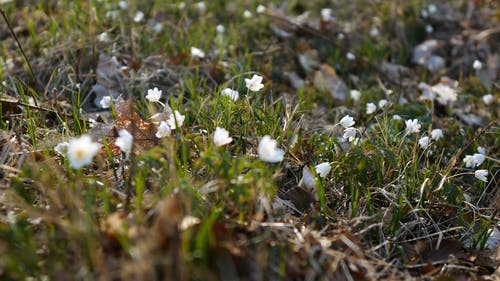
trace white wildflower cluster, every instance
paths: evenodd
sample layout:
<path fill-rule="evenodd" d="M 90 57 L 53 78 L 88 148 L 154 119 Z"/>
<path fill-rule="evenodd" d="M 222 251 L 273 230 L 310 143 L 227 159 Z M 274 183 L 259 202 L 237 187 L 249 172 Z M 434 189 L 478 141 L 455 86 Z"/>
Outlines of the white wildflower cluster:
<path fill-rule="evenodd" d="M 73 138 L 68 142 L 63 142 L 59 143 L 54 147 L 54 151 L 60 155 L 68 158 L 70 166 L 74 169 L 78 169 L 91 164 L 94 157 L 101 150 L 101 145 L 93 141 L 90 135 L 83 135 L 79 137 Z M 123 129 L 119 132 L 119 136 L 115 139 L 115 145 L 128 156 L 131 153 L 133 144 L 133 136 L 128 131 Z"/>
<path fill-rule="evenodd" d="M 91 137 L 87 135 L 80 136 L 82 137 L 72 139 L 68 142 L 62 142 L 56 145 L 54 149 L 57 153 L 68 158 L 72 168 L 77 169 L 89 165 L 94 157 L 100 149 L 101 145 L 92 141 Z M 261 160 L 266 162 L 275 163 L 282 161 L 284 156 L 284 150 L 277 148 L 277 142 L 269 136 L 264 136 L 261 140 L 258 147 L 258 153 Z M 176 110 L 169 113 L 167 118 L 159 122 L 155 136 L 159 138 L 169 137 L 174 129 L 182 127 L 186 117 Z M 121 130 L 118 135 L 115 141 L 115 145 L 128 156 L 132 152 L 134 136 L 126 130 Z M 216 147 L 227 145 L 233 141 L 226 129 L 217 127 L 213 135 L 213 141 Z M 162 95 L 162 91 L 156 87 L 152 89 L 148 89 L 145 97 L 149 102 L 158 103 L 164 108 L 166 112 L 156 116 L 166 116 L 168 111 L 169 107 L 161 101 Z M 246 87 L 253 92 L 259 92 L 264 86 L 262 83 L 263 77 L 258 75 L 254 75 L 249 79 L 245 79 Z M 222 95 L 228 97 L 234 101 L 238 100 L 239 94 L 237 90 L 227 88 L 222 91 Z M 205 54 L 198 48 L 192 47 L 191 52 L 192 56 L 198 58 L 203 58 Z M 112 97 L 105 96 L 101 102 L 101 107 L 106 108 L 112 104 Z M 264 6 L 257 8 L 261 14 L 266 10 Z M 128 2 L 122 1 L 118 5 L 125 6 Z"/>
<path fill-rule="evenodd" d="M 239 96 L 239 92 L 230 88 L 226 88 L 222 90 L 221 94 L 230 98 L 231 100 L 236 101 L 238 100 Z"/>
<path fill-rule="evenodd" d="M 154 135 L 158 138 L 163 138 L 167 137 L 171 135 L 171 131 L 183 125 L 185 118 L 186 117 L 176 110 L 168 115 L 168 119 L 160 121 L 157 131 L 158 132 Z M 162 93 L 162 91 L 155 87 L 155 88 L 147 90 L 147 94 L 145 97 L 148 101 L 153 102 L 159 103 L 161 105 L 165 108 L 168 108 L 165 104 L 160 101 Z"/>
<path fill-rule="evenodd" d="M 432 140 L 433 141 L 437 141 L 443 137 L 443 133 L 441 129 L 433 129 L 430 134 L 430 137 L 425 135 L 421 137 L 418 141 L 420 148 L 424 149 L 428 147 Z"/>
<path fill-rule="evenodd" d="M 482 147 L 478 147 L 478 153 L 476 153 L 472 155 L 466 155 L 463 160 L 464 163 L 466 168 L 476 168 L 478 167 L 485 161 L 486 157 L 486 152 L 484 148 Z M 487 181 L 488 170 L 484 169 L 479 169 L 474 172 L 475 177 L 480 180 L 484 182 L 488 182 Z"/>
<path fill-rule="evenodd" d="M 61 142 L 53 149 L 59 154 L 67 157 L 72 168 L 77 169 L 90 164 L 95 156 L 99 152 L 101 145 L 93 141 L 89 135 L 84 135 L 66 142 Z M 145 97 L 149 102 L 161 104 L 165 110 L 162 114 L 157 114 L 160 118 L 155 136 L 159 139 L 169 137 L 172 131 L 183 126 L 186 117 L 178 111 L 172 110 L 162 102 L 162 90 L 155 87 L 147 90 Z M 444 78 L 439 83 L 433 86 L 421 82 L 419 87 L 422 92 L 421 100 L 435 100 L 442 104 L 448 104 L 457 100 L 457 92 L 458 86 L 456 81 Z M 258 158 L 263 162 L 276 163 L 283 161 L 286 152 L 278 146 L 278 142 L 269 135 L 264 135 L 260 140 L 257 147 Z M 357 138 L 358 130 L 354 126 L 356 122 L 353 117 L 346 115 L 337 123 L 343 128 L 342 138 L 349 142 L 354 142 Z M 127 157 L 133 150 L 134 136 L 126 130 L 120 130 L 114 143 Z M 214 147 L 222 147 L 234 142 L 228 129 L 217 126 L 211 135 Z M 428 148 L 431 143 L 439 141 L 443 136 L 443 130 L 434 128 L 429 134 L 425 134 L 418 139 L 418 146 L 422 149 Z M 463 160 L 466 168 L 477 168 L 486 160 L 485 149 L 478 147 L 478 153 L 471 155 L 466 155 Z M 393 120 L 405 121 L 405 131 L 407 135 L 420 133 L 422 126 L 418 119 L 403 120 L 400 115 L 393 115 Z M 249 92 L 258 92 L 264 88 L 262 76 L 255 74 L 250 78 L 244 78 L 245 85 Z M 379 109 L 389 108 L 389 100 L 381 99 L 377 102 L 368 102 L 365 108 L 367 116 L 373 114 Z M 331 163 L 323 162 L 313 166 L 319 178 L 326 178 L 332 168 Z M 231 88 L 225 88 L 220 92 L 221 96 L 226 97 L 235 102 L 239 99 L 239 91 Z M 482 181 L 487 182 L 488 170 L 479 169 L 474 172 L 475 177 Z M 205 58 L 205 54 L 202 50 L 191 46 L 191 57 L 199 59 Z M 361 100 L 361 94 L 360 90 L 353 89 L 349 92 L 351 98 L 355 103 Z M 110 107 L 113 101 L 112 96 L 104 96 L 100 103 L 103 108 Z M 493 95 L 487 95 L 483 97 L 484 104 L 491 104 Z M 265 6 L 259 6 L 256 11 L 263 14 L 266 10 Z M 217 28 L 219 33 L 224 33 L 223 25 Z M 473 68 L 480 69 L 479 63 L 475 62 Z M 348 53 L 349 59 L 355 59 L 354 55 Z"/>
<path fill-rule="evenodd" d="M 366 114 L 369 115 L 370 115 L 376 112 L 377 110 L 377 106 L 376 104 L 372 102 L 368 102 L 366 105 Z M 382 99 L 378 101 L 378 108 L 382 109 L 386 107 L 389 103 L 386 99 Z"/>
<path fill-rule="evenodd" d="M 340 125 L 345 128 L 344 129 L 343 138 L 349 141 L 349 142 L 353 142 L 356 138 L 357 131 L 358 130 L 353 127 L 352 127 L 355 123 L 355 122 L 352 116 L 346 115 L 340 120 L 339 125 Z"/>

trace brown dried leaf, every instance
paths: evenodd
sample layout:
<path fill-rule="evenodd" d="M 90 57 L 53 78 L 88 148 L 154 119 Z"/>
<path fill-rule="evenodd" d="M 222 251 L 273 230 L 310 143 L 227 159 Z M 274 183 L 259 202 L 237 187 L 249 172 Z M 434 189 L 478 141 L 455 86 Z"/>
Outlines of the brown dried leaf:
<path fill-rule="evenodd" d="M 461 242 L 457 240 L 451 239 L 447 239 L 440 242 L 438 240 L 426 241 L 423 240 L 403 246 L 407 251 L 413 263 L 423 263 L 446 262 L 450 257 L 459 258 L 464 258 L 468 255 L 463 248 Z"/>
<path fill-rule="evenodd" d="M 120 153 L 119 148 L 114 144 L 114 140 L 117 136 L 119 131 L 125 129 L 134 137 L 134 144 L 141 148 L 148 148 L 157 145 L 157 138 L 155 137 L 156 131 L 156 126 L 152 123 L 144 121 L 134 110 L 132 100 L 128 100 L 123 102 L 116 107 L 117 118 L 114 124 L 114 130 L 111 131 L 108 137 L 113 139 L 110 142 L 112 154 L 116 155 Z"/>

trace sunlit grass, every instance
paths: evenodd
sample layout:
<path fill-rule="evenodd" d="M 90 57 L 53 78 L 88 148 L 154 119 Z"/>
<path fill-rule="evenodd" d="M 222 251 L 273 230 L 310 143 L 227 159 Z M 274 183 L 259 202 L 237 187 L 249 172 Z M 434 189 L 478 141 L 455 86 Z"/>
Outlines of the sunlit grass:
<path fill-rule="evenodd" d="M 1 100 L 0 201 L 0 276 L 10 280 L 29 279 L 138 279 L 207 280 L 251 276 L 253 271 L 264 279 L 305 279 L 311 267 L 317 276 L 359 274 L 353 268 L 359 266 L 364 273 L 389 268 L 401 276 L 408 274 L 402 268 L 420 258 L 412 254 L 410 241 L 451 240 L 481 249 L 498 223 L 494 205 L 498 180 L 498 110 L 480 100 L 487 93 L 499 96 L 494 87 L 488 90 L 474 77 L 456 77 L 462 89 L 456 104 L 446 105 L 420 100 L 416 86 L 421 80 L 433 85 L 441 78 L 418 68 L 414 77 L 394 81 L 380 74 L 379 64 L 386 62 L 406 64 L 412 55 L 405 43 L 419 44 L 420 11 L 424 6 L 415 1 L 399 5 L 394 1 L 375 6 L 357 0 L 336 13 L 340 21 L 333 29 L 301 23 L 300 15 L 307 10 L 310 22 L 318 23 L 323 2 L 287 4 L 282 17 L 270 3 L 263 14 L 256 11 L 257 3 L 206 1 L 204 10 L 199 2 L 129 1 L 126 9 L 120 8 L 117 1 L 64 1 L 20 7 L 2 3 L 10 22 L 24 29 L 18 36 L 29 61 L 24 61 L 12 39 L 1 45 L 2 58 L 15 58 L 16 69 L 0 68 L 0 97 L 13 97 L 20 102 Z M 347 96 L 343 102 L 332 99 L 329 92 L 319 90 L 312 77 L 322 64 L 330 65 L 349 88 L 361 90 L 359 101 Z M 77 169 L 67 153 L 56 153 L 54 145 L 88 134 L 101 148 L 89 164 Z M 164 112 L 163 122 L 175 110 L 186 118 L 161 139 L 155 135 L 161 122 L 151 117 Z M 283 161 L 266 161 L 257 148 L 266 135 L 285 153 Z M 98 83 L 119 94 L 108 109 L 98 108 L 92 87 Z M 467 125 L 453 107 L 470 106 L 483 117 L 482 126 Z M 115 142 L 120 131 L 126 127 L 134 137 L 132 153 L 120 151 Z M 485 147 L 487 156 L 479 167 L 466 167 L 463 158 L 477 153 L 478 147 Z M 423 147 L 418 141 L 436 128 L 443 129 L 444 137 Z M 212 140 L 217 127 L 227 130 L 232 141 L 218 147 Z M 311 70 L 305 70 L 296 56 L 308 51 L 316 51 Z M 390 29 L 397 18 L 408 36 L 406 43 L 393 40 L 399 30 Z M 263 76 L 263 90 L 248 88 L 245 81 L 255 75 Z M 354 7 L 363 15 L 377 16 L 376 24 L 351 18 Z M 293 72 L 304 81 L 302 89 L 291 87 L 286 72 Z M 157 87 L 163 92 L 157 102 L 146 97 L 148 90 Z M 30 62 L 43 85 L 41 88 L 25 69 Z M 342 138 L 345 128 L 355 128 L 357 137 L 350 141 Z M 487 183 L 473 175 L 476 169 L 488 170 Z M 240 93 L 236 101 L 221 92 L 228 87 Z M 324 177 L 315 167 L 327 162 L 332 168 Z M 341 117 L 352 115 L 356 123 L 342 127 Z M 405 120 L 416 120 L 421 129 L 409 131 Z M 191 47 L 201 48 L 205 57 L 192 57 Z M 309 168 L 312 181 L 305 183 L 304 167 Z M 145 13 L 145 19 L 133 21 L 138 10 Z M 367 113 L 366 104 L 372 102 L 378 109 Z M 114 70 L 103 65 L 112 62 L 121 66 Z M 353 30 L 346 32 L 343 26 L 351 21 Z M 372 27 L 376 25 L 380 34 L 369 34 Z M 348 60 L 346 52 L 355 53 L 356 59 Z M 277 28 L 291 37 L 277 36 Z M 252 13 L 252 17 L 244 17 L 245 9 Z M 385 107 L 378 104 L 381 99 L 387 99 Z"/>

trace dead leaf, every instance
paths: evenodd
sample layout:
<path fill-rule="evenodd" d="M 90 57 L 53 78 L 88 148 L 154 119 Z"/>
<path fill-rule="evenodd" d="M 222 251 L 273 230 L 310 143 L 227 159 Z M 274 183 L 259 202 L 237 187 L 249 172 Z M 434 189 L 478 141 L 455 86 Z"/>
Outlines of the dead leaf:
<path fill-rule="evenodd" d="M 117 155 L 120 154 L 120 150 L 114 143 L 115 138 L 117 137 L 119 131 L 125 129 L 134 137 L 134 144 L 138 147 L 145 149 L 155 146 L 158 142 L 155 136 L 156 132 L 156 126 L 152 123 L 144 121 L 134 110 L 132 100 L 128 100 L 119 104 L 116 108 L 117 118 L 113 126 L 113 130 L 111 130 L 107 136 L 110 140 L 110 144 L 113 155 Z"/>
<path fill-rule="evenodd" d="M 468 255 L 465 251 L 460 241 L 452 239 L 441 240 L 438 246 L 439 239 L 435 239 L 430 241 L 424 240 L 417 241 L 403 246 L 406 250 L 407 253 L 406 256 L 413 263 L 425 263 L 446 262 L 450 258 L 464 258 Z"/>

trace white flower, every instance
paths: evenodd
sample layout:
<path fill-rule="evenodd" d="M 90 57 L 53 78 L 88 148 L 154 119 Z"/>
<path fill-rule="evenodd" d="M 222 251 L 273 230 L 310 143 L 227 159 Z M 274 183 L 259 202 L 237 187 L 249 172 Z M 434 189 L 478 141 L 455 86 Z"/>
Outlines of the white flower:
<path fill-rule="evenodd" d="M 425 9 L 421 11 L 421 15 L 423 18 L 427 18 L 428 16 L 428 14 L 427 9 L 426 11 Z"/>
<path fill-rule="evenodd" d="M 159 33 L 163 31 L 163 24 L 158 22 L 154 24 L 153 29 L 156 33 Z"/>
<path fill-rule="evenodd" d="M 443 83 L 439 83 L 431 87 L 432 91 L 437 94 L 437 101 L 441 104 L 446 106 L 449 102 L 453 102 L 457 100 L 457 94 L 456 90 L 447 85 Z"/>
<path fill-rule="evenodd" d="M 443 133 L 441 129 L 433 129 L 431 132 L 431 137 L 432 139 L 437 141 L 438 140 L 443 137 Z"/>
<path fill-rule="evenodd" d="M 225 29 L 225 27 L 221 24 L 220 24 L 216 26 L 216 32 L 220 34 L 224 33 Z"/>
<path fill-rule="evenodd" d="M 428 146 L 430 141 L 429 137 L 425 136 L 423 137 L 418 140 L 419 146 L 423 149 L 424 149 Z"/>
<path fill-rule="evenodd" d="M 226 88 L 221 92 L 223 96 L 227 96 L 228 97 L 234 101 L 238 100 L 239 96 L 239 92 L 230 88 Z"/>
<path fill-rule="evenodd" d="M 179 229 L 184 231 L 185 230 L 190 228 L 200 223 L 202 221 L 198 218 L 193 216 L 189 216 L 184 217 L 179 225 Z"/>
<path fill-rule="evenodd" d="M 243 16 L 246 18 L 251 18 L 253 16 L 251 12 L 248 10 L 246 10 L 243 12 Z"/>
<path fill-rule="evenodd" d="M 431 4 L 428 6 L 428 10 L 430 14 L 433 14 L 437 12 L 437 6 L 433 4 Z"/>
<path fill-rule="evenodd" d="M 327 176 L 331 169 L 331 167 L 330 163 L 326 162 L 322 163 L 321 163 L 315 166 L 315 170 L 318 175 L 322 178 L 324 178 Z"/>
<path fill-rule="evenodd" d="M 163 92 L 156 87 L 153 89 L 148 89 L 148 94 L 147 92 L 146 99 L 147 99 L 151 102 L 158 102 L 160 100 L 162 93 Z"/>
<path fill-rule="evenodd" d="M 346 128 L 344 131 L 343 137 L 344 139 L 348 139 L 349 142 L 351 142 L 355 139 L 357 130 L 355 128 L 351 127 L 350 128 Z"/>
<path fill-rule="evenodd" d="M 466 167 L 477 167 L 481 165 L 484 161 L 485 159 L 485 155 L 478 153 L 471 155 L 466 155 L 463 160 L 463 163 L 464 161 Z"/>
<path fill-rule="evenodd" d="M 315 179 L 308 166 L 304 166 L 303 169 L 303 175 L 299 183 L 299 187 L 302 187 L 312 191 L 315 191 L 316 187 L 316 183 Z"/>
<path fill-rule="evenodd" d="M 127 130 L 123 129 L 119 132 L 119 136 L 120 137 L 116 138 L 115 143 L 120 149 L 122 151 L 127 154 L 129 154 L 131 152 L 133 143 L 133 137 Z"/>
<path fill-rule="evenodd" d="M 484 161 L 485 159 L 485 155 L 483 154 L 477 153 L 472 156 L 473 158 L 473 162 L 474 162 L 476 167 L 480 166 Z"/>
<path fill-rule="evenodd" d="M 127 1 L 119 1 L 118 4 L 119 8 L 123 10 L 126 10 L 128 8 L 128 4 Z"/>
<path fill-rule="evenodd" d="M 246 87 L 251 91 L 256 92 L 257 92 L 263 88 L 264 86 L 262 83 L 263 77 L 258 75 L 253 75 L 251 79 L 249 79 L 245 78 Z"/>
<path fill-rule="evenodd" d="M 99 144 L 93 142 L 90 136 L 86 135 L 82 135 L 81 137 L 71 139 L 68 145 L 67 155 L 70 162 L 70 166 L 75 169 L 78 169 L 91 163 L 93 158 L 98 152 L 100 148 Z"/>
<path fill-rule="evenodd" d="M 233 139 L 230 137 L 229 136 L 229 132 L 223 128 L 217 127 L 216 128 L 213 138 L 214 144 L 218 147 L 231 143 Z"/>
<path fill-rule="evenodd" d="M 366 104 L 366 114 L 371 115 L 369 114 L 373 114 L 376 110 L 377 108 L 375 104 L 370 102 Z"/>
<path fill-rule="evenodd" d="M 465 167 L 474 167 L 475 164 L 474 163 L 472 155 L 466 155 L 463 160 L 464 164 L 465 162 Z"/>
<path fill-rule="evenodd" d="M 381 99 L 378 103 L 378 107 L 382 109 L 383 108 L 388 104 L 388 101 L 385 99 Z"/>
<path fill-rule="evenodd" d="M 320 13 L 321 13 L 321 18 L 324 22 L 328 22 L 333 20 L 335 18 L 332 16 L 332 12 L 333 12 L 331 8 L 323 8 Z"/>
<path fill-rule="evenodd" d="M 201 12 L 199 13 L 204 13 L 206 10 L 206 6 L 205 2 L 201 1 L 202 2 L 198 2 L 196 5 L 197 9 Z"/>
<path fill-rule="evenodd" d="M 339 124 L 345 128 L 347 128 L 352 127 L 355 123 L 354 119 L 348 115 L 346 115 L 340 120 Z"/>
<path fill-rule="evenodd" d="M 264 13 L 266 11 L 266 7 L 260 4 L 259 4 L 256 9 L 256 12 L 260 14 L 260 13 Z"/>
<path fill-rule="evenodd" d="M 361 96 L 361 92 L 357 90 L 354 89 L 350 91 L 350 97 L 356 102 L 358 102 L 360 100 Z"/>
<path fill-rule="evenodd" d="M 176 109 L 175 112 L 175 117 L 173 113 L 171 113 L 168 120 L 166 121 L 172 131 L 173 130 L 177 128 L 182 126 L 185 119 L 185 116 L 180 114 Z"/>
<path fill-rule="evenodd" d="M 346 58 L 349 60 L 355 60 L 356 58 L 356 57 L 353 53 L 349 52 L 346 54 Z"/>
<path fill-rule="evenodd" d="M 68 146 L 69 146 L 68 142 L 62 142 L 58 144 L 54 147 L 55 152 L 59 154 L 65 156 L 68 151 Z"/>
<path fill-rule="evenodd" d="M 480 170 L 476 170 L 474 173 L 475 177 L 480 180 L 484 182 L 488 182 L 487 181 L 488 170 L 482 169 Z"/>
<path fill-rule="evenodd" d="M 485 248 L 492 250 L 496 248 L 500 242 L 500 232 L 496 227 L 492 229 L 489 229 L 489 232 L 488 230 L 489 235 L 485 245 Z"/>
<path fill-rule="evenodd" d="M 343 40 L 345 37 L 346 36 L 342 33 L 338 33 L 337 38 L 339 40 Z"/>
<path fill-rule="evenodd" d="M 473 64 L 473 68 L 477 70 L 480 70 L 482 67 L 482 63 L 478 60 L 474 60 Z"/>
<path fill-rule="evenodd" d="M 494 98 L 495 97 L 491 94 L 486 94 L 488 95 L 484 95 L 482 98 L 483 102 L 485 105 L 489 105 L 493 102 Z"/>
<path fill-rule="evenodd" d="M 426 25 L 425 29 L 428 34 L 431 34 L 434 30 L 432 25 Z"/>
<path fill-rule="evenodd" d="M 284 151 L 281 149 L 277 148 L 277 144 L 276 140 L 273 140 L 270 136 L 266 135 L 261 140 L 258 146 L 258 151 L 259 159 L 265 162 L 274 163 L 276 163 L 282 161 L 284 157 Z"/>
<path fill-rule="evenodd" d="M 401 116 L 397 114 L 394 114 L 392 118 L 394 120 L 399 121 L 403 120 Z"/>
<path fill-rule="evenodd" d="M 163 121 L 161 121 L 159 126 L 155 135 L 158 138 L 162 138 L 170 136 L 171 132 L 171 130 L 167 122 Z"/>
<path fill-rule="evenodd" d="M 194 58 L 204 58 L 205 56 L 205 52 L 200 49 L 195 47 L 191 47 L 191 56 Z"/>
<path fill-rule="evenodd" d="M 406 127 L 405 129 L 407 133 L 417 133 L 420 131 L 421 125 L 416 118 L 412 120 L 407 120 L 405 121 Z"/>
<path fill-rule="evenodd" d="M 110 40 L 109 34 L 107 32 L 103 32 L 97 36 L 98 41 L 101 42 L 109 42 Z"/>
<path fill-rule="evenodd" d="M 433 33 L 434 30 L 432 25 L 429 24 L 425 26 L 426 33 L 430 34 Z"/>
<path fill-rule="evenodd" d="M 142 21 L 143 20 L 145 15 L 144 14 L 142 11 L 137 11 L 135 15 L 133 20 L 135 21 L 133 22 L 137 22 L 137 23 Z"/>
<path fill-rule="evenodd" d="M 436 96 L 436 93 L 432 91 L 431 86 L 424 82 L 420 82 L 418 85 L 418 87 L 422 92 L 422 96 L 421 94 L 420 100 L 434 100 Z"/>
<path fill-rule="evenodd" d="M 112 100 L 111 96 L 103 96 L 100 101 L 99 103 L 101 107 L 101 108 L 106 109 L 104 108 L 109 108 L 111 106 Z"/>
<path fill-rule="evenodd" d="M 486 151 L 484 147 L 479 146 L 477 149 L 478 153 L 485 155 L 486 155 Z"/>
<path fill-rule="evenodd" d="M 372 27 L 370 31 L 370 35 L 371 37 L 375 37 L 379 36 L 380 32 L 379 34 L 379 31 L 377 27 Z"/>
<path fill-rule="evenodd" d="M 182 10 L 186 7 L 186 3 L 184 2 L 179 2 L 177 6 L 178 9 L 181 10 Z"/>
<path fill-rule="evenodd" d="M 115 10 L 110 10 L 112 11 L 108 11 L 105 13 L 105 17 L 111 19 L 116 19 L 119 15 L 119 11 Z"/>

